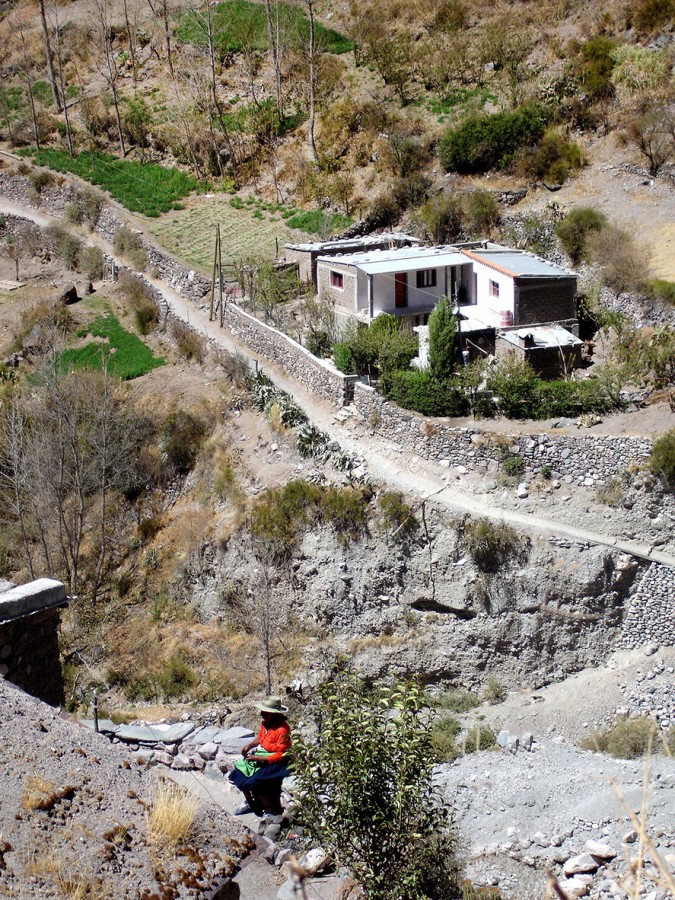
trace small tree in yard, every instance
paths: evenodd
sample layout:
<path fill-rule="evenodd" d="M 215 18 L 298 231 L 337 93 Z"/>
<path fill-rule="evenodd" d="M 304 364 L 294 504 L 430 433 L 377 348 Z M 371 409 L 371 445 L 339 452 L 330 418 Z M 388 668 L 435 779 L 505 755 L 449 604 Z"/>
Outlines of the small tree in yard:
<path fill-rule="evenodd" d="M 454 373 L 457 351 L 456 345 L 457 327 L 457 321 L 453 314 L 450 299 L 442 296 L 429 318 L 429 365 L 432 376 L 439 379 L 449 378 Z"/>
<path fill-rule="evenodd" d="M 320 686 L 317 714 L 318 737 L 296 737 L 294 748 L 295 772 L 300 787 L 301 819 L 308 833 L 333 855 L 337 862 L 348 866 L 363 885 L 370 900 L 416 900 L 460 897 L 454 851 L 454 837 L 448 815 L 432 783 L 431 718 L 424 708 L 423 692 L 411 683 L 379 683 L 369 686 L 347 669 L 338 666 L 333 679 Z"/>

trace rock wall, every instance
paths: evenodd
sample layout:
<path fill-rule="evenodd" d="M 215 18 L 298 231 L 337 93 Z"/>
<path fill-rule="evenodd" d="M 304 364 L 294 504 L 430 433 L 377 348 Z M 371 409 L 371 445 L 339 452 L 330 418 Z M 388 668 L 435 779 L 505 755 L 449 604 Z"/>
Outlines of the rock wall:
<path fill-rule="evenodd" d="M 650 643 L 675 647 L 675 575 L 671 568 L 653 563 L 645 572 L 631 598 L 630 605 L 626 613 L 621 636 L 617 643 L 617 648 L 632 649 Z"/>
<path fill-rule="evenodd" d="M 60 611 L 57 609 L 35 614 L 27 618 L 0 625 L 0 675 L 32 695 L 52 705 L 62 705 L 64 701 L 64 689 L 60 663 L 58 635 L 60 623 Z"/>
<path fill-rule="evenodd" d="M 482 432 L 478 426 L 457 428 L 435 420 L 432 424 L 422 416 L 406 411 L 387 401 L 368 386 L 356 383 L 354 403 L 357 410 L 379 433 L 409 452 L 446 467 L 461 466 L 474 471 L 492 473 L 498 471 L 500 458 L 506 453 L 522 456 L 526 466 L 536 470 L 546 464 L 566 482 L 590 487 L 626 470 L 631 465 L 643 463 L 651 454 L 651 440 L 638 437 L 606 437 L 587 435 L 517 434 Z"/>

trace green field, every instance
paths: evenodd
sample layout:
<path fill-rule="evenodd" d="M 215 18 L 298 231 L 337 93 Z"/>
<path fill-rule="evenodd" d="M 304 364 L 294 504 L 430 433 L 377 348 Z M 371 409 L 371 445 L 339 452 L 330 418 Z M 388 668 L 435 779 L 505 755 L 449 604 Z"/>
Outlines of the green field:
<path fill-rule="evenodd" d="M 93 184 L 98 185 L 109 192 L 114 198 L 129 210 L 151 217 L 156 217 L 169 210 L 179 208 L 179 201 L 199 186 L 194 178 L 178 169 L 155 164 L 124 160 L 107 154 L 84 152 L 72 158 L 64 151 L 50 149 L 36 150 L 22 150 L 22 155 L 30 155 L 35 163 L 62 172 L 74 173 Z"/>
<path fill-rule="evenodd" d="M 289 228 L 276 210 L 274 204 L 246 203 L 238 198 L 229 199 L 223 195 L 210 198 L 203 198 L 195 208 L 169 213 L 158 220 L 148 224 L 148 229 L 168 251 L 191 267 L 210 275 L 212 271 L 216 224 L 220 223 L 223 263 L 231 263 L 240 259 L 256 255 L 272 258 L 276 255 L 275 239 L 278 239 L 280 255 L 286 242 L 301 242 L 311 239 L 307 233 Z"/>
<path fill-rule="evenodd" d="M 265 51 L 268 47 L 267 24 L 264 4 L 244 0 L 227 0 L 214 6 L 213 24 L 216 46 L 220 51 L 241 52 L 245 42 L 255 49 Z M 309 34 L 309 22 L 302 9 L 287 3 L 278 3 L 281 30 L 286 35 L 297 35 L 298 41 L 306 45 Z M 349 52 L 354 46 L 344 35 L 317 23 L 315 27 L 317 45 L 327 52 L 338 54 Z M 205 31 L 201 26 L 197 13 L 190 11 L 183 13 L 176 35 L 180 41 L 205 46 L 207 42 Z"/>
<path fill-rule="evenodd" d="M 108 312 L 98 317 L 84 330 L 79 335 L 83 336 L 87 334 L 105 339 L 108 343 L 92 342 L 82 347 L 65 350 L 61 356 L 61 365 L 65 370 L 78 369 L 101 370 L 105 358 L 109 374 L 124 380 L 134 379 L 166 363 L 162 357 L 155 357 L 152 351 L 140 338 L 124 329 L 116 317 L 112 313 Z"/>

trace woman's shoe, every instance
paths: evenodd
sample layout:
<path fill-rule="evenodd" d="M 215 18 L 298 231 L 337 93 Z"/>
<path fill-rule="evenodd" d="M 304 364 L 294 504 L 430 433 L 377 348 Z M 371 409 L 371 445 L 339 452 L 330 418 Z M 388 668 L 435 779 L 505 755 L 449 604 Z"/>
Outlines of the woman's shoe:
<path fill-rule="evenodd" d="M 249 804 L 245 802 L 245 804 L 235 810 L 233 814 L 236 816 L 241 816 L 253 813 L 253 810 Z"/>

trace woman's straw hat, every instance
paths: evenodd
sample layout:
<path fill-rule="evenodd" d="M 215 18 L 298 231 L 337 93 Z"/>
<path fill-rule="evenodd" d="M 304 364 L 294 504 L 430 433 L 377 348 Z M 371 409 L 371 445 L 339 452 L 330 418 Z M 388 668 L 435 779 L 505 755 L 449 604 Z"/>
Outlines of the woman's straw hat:
<path fill-rule="evenodd" d="M 282 705 L 280 696 L 269 696 L 260 701 L 252 704 L 255 708 L 261 711 L 280 714 L 288 713 L 288 707 Z"/>

